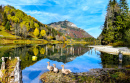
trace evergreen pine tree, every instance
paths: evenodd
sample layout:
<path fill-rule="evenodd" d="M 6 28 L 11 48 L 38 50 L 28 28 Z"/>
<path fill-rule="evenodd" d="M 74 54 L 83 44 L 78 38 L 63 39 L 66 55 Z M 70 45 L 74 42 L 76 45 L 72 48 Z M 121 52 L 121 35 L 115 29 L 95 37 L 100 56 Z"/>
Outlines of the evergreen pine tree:
<path fill-rule="evenodd" d="M 5 26 L 5 30 L 10 30 L 10 24 L 8 20 Z"/>
<path fill-rule="evenodd" d="M 128 31 L 127 21 L 129 10 L 129 8 L 126 0 L 120 0 L 120 5 L 119 3 L 120 7 L 120 17 L 121 15 L 120 23 L 119 24 L 121 28 L 120 32 L 122 35 L 122 39 L 123 41 L 125 37 L 125 33 L 127 29 Z"/>
<path fill-rule="evenodd" d="M 114 41 L 117 37 L 116 36 L 118 35 L 117 30 L 117 26 L 119 25 L 116 25 L 117 20 L 118 21 L 116 17 L 119 16 L 119 11 L 120 9 L 118 4 L 116 0 L 112 0 L 114 1 L 110 0 L 107 8 L 107 14 L 105 19 L 104 26 L 102 33 L 103 38 L 102 39 L 103 42 L 101 43 L 105 42 L 105 44 L 111 43 L 115 42 Z"/>
<path fill-rule="evenodd" d="M 8 20 L 7 17 L 6 12 L 4 12 L 3 17 L 3 21 L 2 25 L 5 26 Z"/>

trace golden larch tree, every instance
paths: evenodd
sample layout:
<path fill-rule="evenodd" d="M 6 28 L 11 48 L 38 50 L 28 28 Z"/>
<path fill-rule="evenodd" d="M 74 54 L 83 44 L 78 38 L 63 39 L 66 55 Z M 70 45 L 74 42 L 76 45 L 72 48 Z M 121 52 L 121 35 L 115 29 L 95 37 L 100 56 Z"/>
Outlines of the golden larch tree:
<path fill-rule="evenodd" d="M 39 34 L 39 30 L 36 28 L 35 27 L 34 34 L 36 36 L 40 35 Z"/>

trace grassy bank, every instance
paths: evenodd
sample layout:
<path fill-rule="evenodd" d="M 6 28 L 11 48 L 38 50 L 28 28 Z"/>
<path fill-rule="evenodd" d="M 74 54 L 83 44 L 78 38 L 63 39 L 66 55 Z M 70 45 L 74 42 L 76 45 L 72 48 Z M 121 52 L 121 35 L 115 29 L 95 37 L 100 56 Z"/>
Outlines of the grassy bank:
<path fill-rule="evenodd" d="M 61 43 L 72 44 L 70 43 L 75 44 L 82 44 L 80 43 L 84 44 L 88 44 L 92 45 L 98 43 L 93 41 L 94 42 L 88 42 L 81 40 L 83 41 L 72 40 L 74 39 L 71 40 L 69 39 L 65 41 L 60 41 L 54 40 L 46 41 L 48 40 L 39 39 L 36 37 L 30 34 L 31 36 L 31 38 L 29 39 L 22 39 L 22 37 L 15 35 L 14 36 L 14 32 L 5 30 L 5 27 L 4 26 L 0 26 L 0 44 L 48 44 L 46 43 L 56 44 Z"/>
<path fill-rule="evenodd" d="M 43 43 L 41 44 L 47 44 L 49 42 L 45 40 L 14 40 L 4 39 L 0 39 L 0 44 L 37 44 L 35 43 L 39 44 Z"/>

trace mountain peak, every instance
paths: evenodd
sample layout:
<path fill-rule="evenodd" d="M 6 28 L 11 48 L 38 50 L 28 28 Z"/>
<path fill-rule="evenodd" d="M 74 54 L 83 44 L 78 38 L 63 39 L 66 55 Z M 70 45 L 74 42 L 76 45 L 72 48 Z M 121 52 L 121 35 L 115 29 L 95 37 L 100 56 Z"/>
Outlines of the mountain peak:
<path fill-rule="evenodd" d="M 93 37 L 90 35 L 85 31 L 77 27 L 74 23 L 70 22 L 67 20 L 63 21 L 55 22 L 48 24 L 48 25 L 53 28 L 57 30 L 67 36 L 74 38 L 84 38 Z"/>
<path fill-rule="evenodd" d="M 64 21 L 69 21 L 67 19 Z"/>

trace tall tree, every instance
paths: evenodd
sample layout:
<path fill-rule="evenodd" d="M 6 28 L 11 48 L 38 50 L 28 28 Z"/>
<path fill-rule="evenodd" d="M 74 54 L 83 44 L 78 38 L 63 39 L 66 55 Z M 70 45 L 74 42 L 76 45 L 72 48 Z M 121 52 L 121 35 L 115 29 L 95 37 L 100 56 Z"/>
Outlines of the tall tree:
<path fill-rule="evenodd" d="M 2 23 L 2 6 L 0 6 L 0 26 Z"/>
<path fill-rule="evenodd" d="M 116 34 L 117 29 L 117 25 L 116 24 L 117 20 L 117 16 L 119 16 L 119 11 L 120 9 L 118 4 L 116 0 L 110 0 L 107 8 L 107 12 L 104 24 L 104 27 L 102 32 L 102 36 L 103 36 L 102 40 L 105 44 L 112 43 L 113 43 L 116 38 L 117 32 Z"/>
<path fill-rule="evenodd" d="M 40 34 L 42 35 L 40 36 L 45 36 L 46 35 L 46 31 L 45 30 L 41 30 Z"/>
<path fill-rule="evenodd" d="M 119 2 L 120 8 L 120 20 L 118 24 L 120 25 L 121 29 L 120 30 L 120 34 L 122 34 L 122 41 L 125 37 L 125 32 L 128 28 L 127 24 L 127 20 L 129 11 L 129 8 L 126 0 L 120 0 L 120 4 Z"/>
<path fill-rule="evenodd" d="M 20 27 L 19 23 L 14 23 L 12 27 L 14 27 L 15 33 L 15 37 L 16 35 L 20 36 L 20 31 L 21 27 Z"/>
<path fill-rule="evenodd" d="M 5 26 L 5 30 L 10 30 L 10 25 L 9 21 L 8 21 Z"/>
<path fill-rule="evenodd" d="M 5 26 L 8 20 L 7 17 L 6 12 L 4 12 L 3 17 L 3 21 L 2 25 L 4 25 Z"/>
<path fill-rule="evenodd" d="M 28 35 L 28 33 L 26 25 L 23 25 L 22 30 L 22 34 L 24 37 L 26 39 Z"/>
<path fill-rule="evenodd" d="M 36 28 L 35 27 L 34 34 L 36 36 L 40 35 L 39 34 L 39 30 Z"/>

